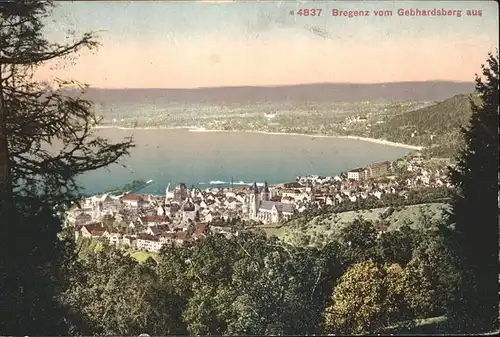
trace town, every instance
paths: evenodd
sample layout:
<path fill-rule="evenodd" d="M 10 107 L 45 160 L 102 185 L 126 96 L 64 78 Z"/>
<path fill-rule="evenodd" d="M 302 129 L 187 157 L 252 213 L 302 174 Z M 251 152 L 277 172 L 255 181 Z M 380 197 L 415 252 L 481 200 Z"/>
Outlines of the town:
<path fill-rule="evenodd" d="M 307 214 L 309 210 L 338 205 L 345 205 L 355 209 L 360 202 L 368 199 L 379 200 L 390 195 L 407 198 L 408 192 L 421 188 L 452 187 L 446 179 L 446 163 L 424 160 L 418 156 L 372 164 L 366 167 L 354 169 L 332 177 L 311 176 L 297 177 L 295 182 L 276 185 L 269 185 L 265 182 L 243 187 L 197 189 L 188 187 L 183 183 L 179 183 L 171 190 L 169 185 L 164 196 L 129 193 L 119 196 L 109 194 L 97 195 L 85 198 L 67 212 L 67 225 L 74 229 L 76 240 L 80 237 L 106 241 L 110 244 L 141 251 L 158 252 L 164 244 L 174 244 L 181 245 L 188 240 L 202 240 L 209 230 L 226 236 L 237 235 L 239 229 L 255 226 L 285 223 L 291 219 Z"/>

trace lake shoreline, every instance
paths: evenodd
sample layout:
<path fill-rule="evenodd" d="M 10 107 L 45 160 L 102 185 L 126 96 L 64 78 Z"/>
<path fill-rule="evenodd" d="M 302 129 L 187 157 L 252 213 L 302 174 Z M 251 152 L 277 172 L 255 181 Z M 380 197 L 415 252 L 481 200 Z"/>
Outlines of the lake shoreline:
<path fill-rule="evenodd" d="M 273 132 L 246 130 L 225 130 L 207 129 L 196 127 L 185 127 L 187 126 L 179 127 L 135 127 L 127 128 L 129 127 L 107 126 L 95 126 L 94 129 L 105 129 L 132 130 L 187 130 L 190 132 L 222 133 L 247 133 L 271 135 L 290 136 L 298 136 L 314 138 L 329 138 L 358 140 L 378 144 L 414 150 L 422 150 L 424 147 L 388 141 L 386 140 L 370 138 L 358 136 L 327 135 L 306 134 L 296 133 Z"/>

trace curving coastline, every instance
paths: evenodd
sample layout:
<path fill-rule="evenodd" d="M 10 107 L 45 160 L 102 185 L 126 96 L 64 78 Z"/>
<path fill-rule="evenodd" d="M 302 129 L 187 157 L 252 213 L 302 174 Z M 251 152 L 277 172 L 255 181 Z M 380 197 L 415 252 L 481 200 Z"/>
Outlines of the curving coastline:
<path fill-rule="evenodd" d="M 186 126 L 178 127 L 129 127 L 107 126 L 94 126 L 94 129 L 107 129 L 130 130 L 174 130 L 185 129 L 191 132 L 204 132 L 233 133 L 249 133 L 270 135 L 293 136 L 298 136 L 316 138 L 326 138 L 349 139 L 358 140 L 378 144 L 403 148 L 414 150 L 422 150 L 424 147 L 388 141 L 387 140 L 370 138 L 358 136 L 327 135 L 307 134 L 295 133 L 273 132 L 246 130 L 224 130 L 208 129 L 197 127 L 190 127 Z"/>

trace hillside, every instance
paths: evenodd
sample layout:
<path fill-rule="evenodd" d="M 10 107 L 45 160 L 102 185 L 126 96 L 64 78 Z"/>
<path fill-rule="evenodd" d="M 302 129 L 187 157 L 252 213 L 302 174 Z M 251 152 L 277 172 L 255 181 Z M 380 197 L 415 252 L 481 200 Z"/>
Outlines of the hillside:
<path fill-rule="evenodd" d="M 384 124 L 378 124 L 373 126 L 370 130 L 370 137 L 377 138 L 384 138 L 391 141 L 400 142 L 413 145 L 427 146 L 431 148 L 432 155 L 450 155 L 458 146 L 460 139 L 459 131 L 461 126 L 466 126 L 472 113 L 470 101 L 471 96 L 478 104 L 478 97 L 474 95 L 459 94 L 436 104 L 412 111 L 401 113 L 388 118 Z"/>
<path fill-rule="evenodd" d="M 381 100 L 390 101 L 433 101 L 442 100 L 457 94 L 474 91 L 474 84 L 469 82 L 429 81 L 427 82 L 403 82 L 368 84 L 342 83 L 327 83 L 264 87 L 253 86 L 181 89 L 112 89 L 90 88 L 86 97 L 96 103 L 105 105 L 125 102 L 159 104 L 172 103 L 205 103 L 220 104 L 272 102 L 302 102 L 306 101 L 315 102 L 348 102 Z"/>
<path fill-rule="evenodd" d="M 268 227 L 262 229 L 269 235 L 275 235 L 288 243 L 301 245 L 307 242 L 312 243 L 324 241 L 327 237 L 338 235 L 343 227 L 352 222 L 360 216 L 367 220 L 374 221 L 380 220 L 382 215 L 389 209 L 387 207 L 368 210 L 343 212 L 335 214 L 325 214 L 317 217 L 305 223 L 303 219 L 294 220 L 280 227 Z M 430 203 L 428 204 L 414 205 L 397 208 L 394 212 L 384 219 L 390 223 L 388 230 L 395 230 L 406 224 L 414 228 L 427 228 L 436 222 L 442 219 L 449 206 L 443 203 Z"/>

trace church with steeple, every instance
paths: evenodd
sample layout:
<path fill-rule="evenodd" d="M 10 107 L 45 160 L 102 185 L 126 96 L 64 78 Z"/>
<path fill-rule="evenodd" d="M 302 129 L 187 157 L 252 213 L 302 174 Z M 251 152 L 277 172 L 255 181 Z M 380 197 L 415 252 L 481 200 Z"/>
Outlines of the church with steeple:
<path fill-rule="evenodd" d="M 271 198 L 269 187 L 266 181 L 260 191 L 255 181 L 252 186 L 251 191 L 248 197 L 248 217 L 250 220 L 257 221 L 267 224 L 268 223 L 276 223 L 290 218 L 294 214 L 294 209 L 292 204 L 270 201 L 270 196 Z"/>
<path fill-rule="evenodd" d="M 198 208 L 194 201 L 198 192 L 193 185 L 190 191 L 184 182 L 177 184 L 172 192 L 170 190 L 170 184 L 166 187 L 165 198 L 163 206 L 165 210 L 170 210 L 175 209 L 175 216 L 185 224 L 191 221 L 195 221 Z M 171 214 L 173 212 L 168 212 Z"/>

